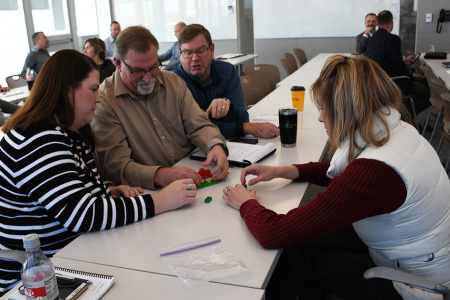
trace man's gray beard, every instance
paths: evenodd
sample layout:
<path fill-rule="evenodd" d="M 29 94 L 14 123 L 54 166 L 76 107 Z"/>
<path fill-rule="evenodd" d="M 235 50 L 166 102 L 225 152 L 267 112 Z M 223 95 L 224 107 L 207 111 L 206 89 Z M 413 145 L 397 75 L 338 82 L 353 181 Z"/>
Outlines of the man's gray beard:
<path fill-rule="evenodd" d="M 151 94 L 154 88 L 155 84 L 155 78 L 152 78 L 151 82 L 148 84 L 143 80 L 141 80 L 138 84 L 137 90 L 139 94 L 143 95 L 147 95 Z"/>

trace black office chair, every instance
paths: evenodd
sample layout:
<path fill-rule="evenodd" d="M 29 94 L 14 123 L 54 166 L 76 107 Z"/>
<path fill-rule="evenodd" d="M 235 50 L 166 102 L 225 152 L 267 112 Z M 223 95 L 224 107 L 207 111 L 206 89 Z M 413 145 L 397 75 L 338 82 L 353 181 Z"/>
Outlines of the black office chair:
<path fill-rule="evenodd" d="M 403 95 L 403 100 L 405 101 L 409 101 L 411 105 L 412 110 L 414 119 L 414 124 L 419 133 L 420 132 L 418 123 L 417 116 L 413 99 L 413 95 Z M 396 77 L 391 77 L 391 81 L 392 80 L 397 83 L 400 81 L 405 80 L 411 80 L 409 77 L 405 76 L 394 76 Z"/>
<path fill-rule="evenodd" d="M 364 273 L 364 278 L 369 279 L 374 278 L 378 278 L 390 280 L 403 283 L 408 285 L 429 291 L 432 291 L 443 295 L 443 300 L 450 300 L 450 289 L 444 285 L 438 284 L 418 276 L 394 269 L 385 267 L 375 267 L 368 270 Z"/>

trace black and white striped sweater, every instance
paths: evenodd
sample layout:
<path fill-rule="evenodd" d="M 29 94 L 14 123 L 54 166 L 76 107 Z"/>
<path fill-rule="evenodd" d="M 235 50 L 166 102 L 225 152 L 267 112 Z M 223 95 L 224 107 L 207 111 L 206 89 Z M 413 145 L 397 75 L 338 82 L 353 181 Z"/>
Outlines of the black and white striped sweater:
<path fill-rule="evenodd" d="M 23 250 L 23 237 L 30 233 L 38 233 L 41 244 L 41 248 L 46 255 L 51 256 L 82 233 L 114 228 L 154 216 L 154 204 L 150 195 L 126 198 L 113 198 L 106 184 L 99 175 L 90 149 L 82 140 L 79 134 L 48 124 L 41 123 L 30 126 L 24 131 L 19 129 L 10 131 L 0 142 L 0 250 L 11 249 Z M 8 270 L 16 272 L 5 260 L 0 260 L 0 291 L 10 285 L 13 278 L 20 278 L 20 270 L 18 276 L 7 275 Z"/>

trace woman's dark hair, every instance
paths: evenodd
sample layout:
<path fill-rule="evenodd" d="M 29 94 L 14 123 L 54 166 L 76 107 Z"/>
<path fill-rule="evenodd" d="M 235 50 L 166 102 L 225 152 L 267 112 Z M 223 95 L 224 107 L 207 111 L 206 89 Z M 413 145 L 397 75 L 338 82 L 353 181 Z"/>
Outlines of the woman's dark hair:
<path fill-rule="evenodd" d="M 47 122 L 65 129 L 70 128 L 74 121 L 74 109 L 69 100 L 69 88 L 74 92 L 90 74 L 94 70 L 99 70 L 98 65 L 89 57 L 75 50 L 60 50 L 50 57 L 45 63 L 38 75 L 29 96 L 22 107 L 5 123 L 2 129 L 5 134 L 16 128 L 24 130 L 31 125 L 43 121 Z M 95 138 L 92 130 L 90 124 L 87 124 L 78 130 L 81 134 L 85 142 L 93 148 L 95 147 Z"/>
<path fill-rule="evenodd" d="M 94 49 L 94 53 L 99 55 L 99 57 L 102 61 L 103 60 L 106 58 L 106 49 L 104 41 L 98 38 L 92 38 L 85 41 L 85 44 L 89 42 L 90 46 Z"/>

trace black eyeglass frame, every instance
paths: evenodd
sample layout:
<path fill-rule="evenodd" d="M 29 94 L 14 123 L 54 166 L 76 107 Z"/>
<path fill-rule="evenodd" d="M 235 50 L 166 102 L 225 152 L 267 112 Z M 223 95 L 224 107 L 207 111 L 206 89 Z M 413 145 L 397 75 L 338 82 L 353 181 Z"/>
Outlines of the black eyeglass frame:
<path fill-rule="evenodd" d="M 120 60 L 124 63 L 127 68 L 131 73 L 132 74 L 136 74 L 141 72 L 145 72 L 141 75 L 144 76 L 148 71 L 149 73 L 156 69 L 157 68 L 151 68 L 147 70 L 138 70 L 140 71 L 135 70 L 133 71 L 127 64 L 124 60 L 125 59 Z M 162 63 L 160 59 L 158 58 L 159 65 L 159 69 L 160 71 L 162 67 Z"/>
<path fill-rule="evenodd" d="M 196 56 L 202 57 L 206 56 L 208 52 L 211 47 L 211 45 L 207 46 L 209 47 L 204 48 L 205 50 L 206 50 L 204 55 L 201 55 L 197 52 L 200 51 L 202 48 L 203 50 L 203 47 L 202 47 L 199 49 L 195 51 L 189 50 L 184 50 L 180 51 L 182 56 L 187 59 L 189 59 L 193 57 L 195 53 L 196 54 L 198 55 Z M 189 57 L 186 57 L 184 54 L 186 53 L 184 52 L 190 52 L 193 54 Z"/>

